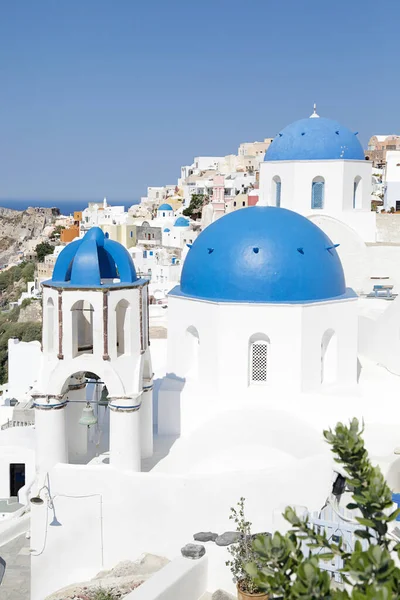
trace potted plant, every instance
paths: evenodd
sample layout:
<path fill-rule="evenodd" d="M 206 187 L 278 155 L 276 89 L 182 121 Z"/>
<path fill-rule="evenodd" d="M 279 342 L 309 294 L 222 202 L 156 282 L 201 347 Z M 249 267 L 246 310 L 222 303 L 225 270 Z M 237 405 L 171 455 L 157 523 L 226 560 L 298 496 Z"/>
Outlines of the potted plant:
<path fill-rule="evenodd" d="M 228 549 L 231 556 L 230 560 L 226 561 L 226 565 L 230 567 L 237 589 L 238 600 L 247 600 L 251 599 L 264 600 L 268 600 L 269 596 L 265 592 L 258 588 L 253 579 L 246 570 L 246 566 L 250 563 L 258 563 L 258 559 L 253 547 L 254 536 L 251 533 L 251 523 L 246 520 L 244 505 L 246 500 L 242 497 L 237 504 L 237 508 L 232 507 L 230 516 L 229 518 L 235 522 L 239 539 L 236 543 L 232 544 Z"/>

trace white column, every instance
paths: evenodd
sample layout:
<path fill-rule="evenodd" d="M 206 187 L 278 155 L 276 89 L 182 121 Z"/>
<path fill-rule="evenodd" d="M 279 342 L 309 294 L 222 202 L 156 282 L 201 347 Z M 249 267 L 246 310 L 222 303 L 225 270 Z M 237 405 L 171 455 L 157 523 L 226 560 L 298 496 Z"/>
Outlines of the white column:
<path fill-rule="evenodd" d="M 112 397 L 109 404 L 110 414 L 110 465 L 121 470 L 128 470 L 137 472 L 141 471 L 141 454 L 140 431 L 140 409 L 141 393 L 130 397 Z"/>
<path fill-rule="evenodd" d="M 141 455 L 143 459 L 151 457 L 153 454 L 153 377 L 149 378 L 144 378 L 143 383 L 142 404 L 140 412 L 140 423 L 141 445 Z"/>
<path fill-rule="evenodd" d="M 68 463 L 65 415 L 65 402 L 62 396 L 34 396 L 35 405 L 36 457 L 37 472 L 41 473 L 48 472 L 56 463 Z"/>

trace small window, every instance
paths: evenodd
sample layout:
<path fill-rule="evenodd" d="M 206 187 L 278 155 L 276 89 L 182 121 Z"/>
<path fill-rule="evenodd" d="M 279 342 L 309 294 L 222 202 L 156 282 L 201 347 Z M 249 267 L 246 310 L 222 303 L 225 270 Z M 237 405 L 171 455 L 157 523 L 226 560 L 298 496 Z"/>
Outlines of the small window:
<path fill-rule="evenodd" d="M 325 183 L 324 178 L 318 177 L 313 180 L 312 184 L 312 188 L 311 209 L 324 209 L 324 191 Z"/>
<path fill-rule="evenodd" d="M 250 358 L 251 362 L 251 383 L 265 383 L 267 380 L 268 347 L 268 342 L 261 340 L 251 343 L 251 354 Z"/>
<path fill-rule="evenodd" d="M 354 181 L 353 186 L 353 209 L 358 209 L 362 208 L 362 180 L 360 176 L 357 176 Z"/>
<path fill-rule="evenodd" d="M 244 207 L 245 207 L 246 204 L 244 200 L 242 203 L 243 208 Z"/>
<path fill-rule="evenodd" d="M 275 206 L 280 208 L 281 204 L 281 180 L 279 176 L 275 176 L 272 181 L 272 201 L 275 200 Z"/>
<path fill-rule="evenodd" d="M 235 207 L 236 207 L 236 203 L 237 204 L 235 200 L 233 204 L 234 206 Z"/>
<path fill-rule="evenodd" d="M 133 238 L 133 233 L 134 232 L 130 231 L 130 238 Z"/>

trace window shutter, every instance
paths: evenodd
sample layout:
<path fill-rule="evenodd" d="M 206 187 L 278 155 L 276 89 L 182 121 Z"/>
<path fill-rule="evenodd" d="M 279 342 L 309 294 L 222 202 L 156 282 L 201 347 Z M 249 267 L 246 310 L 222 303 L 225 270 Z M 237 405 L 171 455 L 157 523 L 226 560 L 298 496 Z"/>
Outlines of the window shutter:
<path fill-rule="evenodd" d="M 324 199 L 324 182 L 313 182 L 312 185 L 312 208 L 315 209 L 323 209 Z"/>
<path fill-rule="evenodd" d="M 281 181 L 277 181 L 279 182 L 276 182 L 276 206 L 279 207 L 280 207 L 281 203 Z"/>

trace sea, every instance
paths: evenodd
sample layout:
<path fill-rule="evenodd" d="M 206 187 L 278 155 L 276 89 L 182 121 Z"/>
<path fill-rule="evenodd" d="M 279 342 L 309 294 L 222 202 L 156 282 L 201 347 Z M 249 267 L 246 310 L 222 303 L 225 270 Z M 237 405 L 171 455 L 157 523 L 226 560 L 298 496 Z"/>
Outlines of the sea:
<path fill-rule="evenodd" d="M 103 199 L 89 200 L 52 200 L 30 199 L 8 199 L 0 198 L 0 207 L 8 208 L 16 210 L 24 210 L 29 207 L 52 208 L 54 207 L 59 208 L 61 215 L 71 215 L 75 211 L 81 211 L 87 207 L 89 202 L 98 202 L 99 205 L 102 205 Z M 124 206 L 127 211 L 133 204 L 139 204 L 141 200 L 126 200 L 120 201 L 107 199 L 108 206 Z"/>

